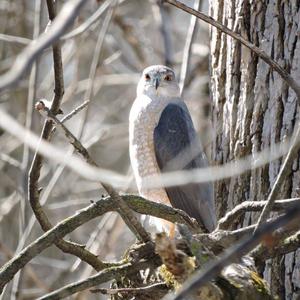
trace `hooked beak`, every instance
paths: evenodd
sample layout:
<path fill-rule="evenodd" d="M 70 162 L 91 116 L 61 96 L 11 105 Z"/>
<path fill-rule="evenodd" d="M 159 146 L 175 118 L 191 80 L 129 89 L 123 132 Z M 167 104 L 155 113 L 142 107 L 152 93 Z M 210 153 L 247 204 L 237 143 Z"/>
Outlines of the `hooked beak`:
<path fill-rule="evenodd" d="M 155 89 L 157 90 L 159 86 L 159 78 L 155 78 Z"/>

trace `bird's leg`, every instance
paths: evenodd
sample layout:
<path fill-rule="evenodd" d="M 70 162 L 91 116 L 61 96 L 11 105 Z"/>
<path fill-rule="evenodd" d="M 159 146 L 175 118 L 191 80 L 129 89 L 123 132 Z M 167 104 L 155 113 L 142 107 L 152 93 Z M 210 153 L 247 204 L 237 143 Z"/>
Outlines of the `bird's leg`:
<path fill-rule="evenodd" d="M 175 237 L 175 224 L 171 223 L 170 225 L 169 234 L 170 239 L 174 239 Z"/>
<path fill-rule="evenodd" d="M 164 220 L 163 221 L 163 226 L 170 239 L 174 239 L 175 237 L 175 224 L 171 222 Z"/>

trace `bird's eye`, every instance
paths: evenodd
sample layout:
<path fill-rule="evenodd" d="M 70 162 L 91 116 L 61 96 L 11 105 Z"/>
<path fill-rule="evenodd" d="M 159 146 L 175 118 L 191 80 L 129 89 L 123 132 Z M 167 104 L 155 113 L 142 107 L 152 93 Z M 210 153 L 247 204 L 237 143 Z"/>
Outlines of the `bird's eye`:
<path fill-rule="evenodd" d="M 167 75 L 163 78 L 167 81 L 172 81 L 172 76 L 171 75 Z"/>
<path fill-rule="evenodd" d="M 145 78 L 146 80 L 150 80 L 150 75 L 149 74 L 145 74 Z"/>

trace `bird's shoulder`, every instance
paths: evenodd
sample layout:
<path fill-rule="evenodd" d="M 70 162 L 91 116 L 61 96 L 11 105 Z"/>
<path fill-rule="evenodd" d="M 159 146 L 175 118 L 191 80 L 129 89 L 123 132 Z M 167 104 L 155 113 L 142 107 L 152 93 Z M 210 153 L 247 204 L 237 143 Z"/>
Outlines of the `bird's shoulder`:
<path fill-rule="evenodd" d="M 181 131 L 189 129 L 189 130 L 194 131 L 194 128 L 192 120 L 188 109 L 186 105 L 183 101 L 173 101 L 166 105 L 162 111 L 160 117 L 159 121 L 158 126 L 165 127 L 165 126 L 170 127 L 175 127 Z"/>
<path fill-rule="evenodd" d="M 184 102 L 179 98 L 173 98 L 167 97 L 160 95 L 149 95 L 144 94 L 137 96 L 132 106 L 130 111 L 130 115 L 129 119 L 133 121 L 137 119 L 143 118 L 151 116 L 155 117 L 155 119 L 159 119 L 162 113 L 168 105 L 172 104 L 182 106 L 184 110 L 185 108 L 181 104 L 181 102 Z"/>

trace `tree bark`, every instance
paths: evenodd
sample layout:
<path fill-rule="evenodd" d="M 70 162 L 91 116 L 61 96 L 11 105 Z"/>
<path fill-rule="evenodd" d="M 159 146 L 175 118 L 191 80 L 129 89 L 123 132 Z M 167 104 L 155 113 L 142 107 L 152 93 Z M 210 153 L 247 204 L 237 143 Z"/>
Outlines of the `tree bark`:
<path fill-rule="evenodd" d="M 269 66 L 248 49 L 244 48 L 240 43 L 212 28 L 211 35 L 211 93 L 213 101 L 213 121 L 215 132 L 212 149 L 212 160 L 219 165 L 262 150 L 273 145 L 282 141 L 291 136 L 295 122 L 298 117 L 298 108 L 295 94 L 283 81 L 279 75 L 271 70 Z M 300 83 L 300 50 L 298 21 L 300 17 L 299 1 L 288 1 L 276 0 L 266 1 L 216 1 L 210 0 L 211 16 L 249 40 L 267 53 L 293 76 Z M 270 163 L 259 169 L 250 171 L 234 178 L 220 181 L 215 184 L 216 203 L 219 217 L 223 216 L 226 211 L 246 200 L 259 200 L 266 199 L 279 171 L 282 159 Z M 275 259 L 266 263 L 264 274 L 270 285 L 271 291 L 282 299 L 296 299 L 300 294 L 300 249 L 279 259 Z M 281 190 L 281 197 L 285 198 L 299 196 L 299 158 L 293 162 L 293 167 Z M 246 214 L 245 218 L 235 226 L 246 225 L 257 222 L 257 214 Z"/>

